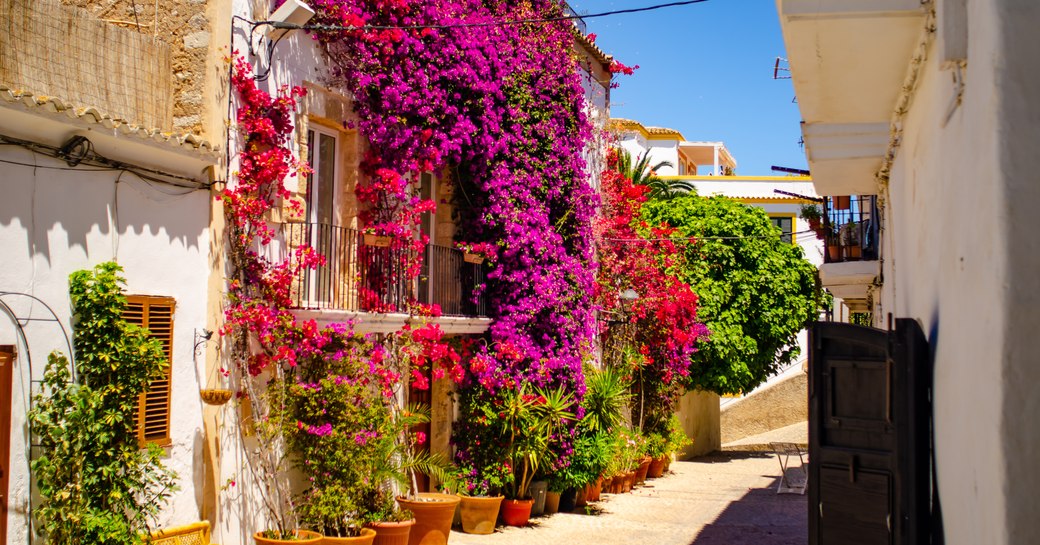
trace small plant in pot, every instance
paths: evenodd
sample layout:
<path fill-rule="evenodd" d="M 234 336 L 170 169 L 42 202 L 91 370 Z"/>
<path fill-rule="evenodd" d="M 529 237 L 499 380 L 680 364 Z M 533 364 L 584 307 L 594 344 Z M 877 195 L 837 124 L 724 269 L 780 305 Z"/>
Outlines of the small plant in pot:
<path fill-rule="evenodd" d="M 841 228 L 841 238 L 845 253 L 846 260 L 857 260 L 861 258 L 861 252 L 859 228 L 858 224 L 850 220 Z"/>
<path fill-rule="evenodd" d="M 823 238 L 824 233 L 822 230 L 822 212 L 819 206 L 815 204 L 803 204 L 800 209 L 800 217 L 808 222 L 810 230 L 816 231 L 818 237 Z"/>
<path fill-rule="evenodd" d="M 523 385 L 517 390 L 504 390 L 500 396 L 502 403 L 499 415 L 509 462 L 514 472 L 514 477 L 506 488 L 506 499 L 503 503 L 503 519 L 506 524 L 514 526 L 523 526 L 527 524 L 533 502 L 530 495 L 529 486 L 539 469 L 550 462 L 554 456 L 552 447 L 557 438 L 568 432 L 568 422 L 575 419 L 572 409 L 574 402 L 572 395 L 561 388 L 550 390 L 535 388 L 533 393 L 528 393 L 527 385 Z"/>

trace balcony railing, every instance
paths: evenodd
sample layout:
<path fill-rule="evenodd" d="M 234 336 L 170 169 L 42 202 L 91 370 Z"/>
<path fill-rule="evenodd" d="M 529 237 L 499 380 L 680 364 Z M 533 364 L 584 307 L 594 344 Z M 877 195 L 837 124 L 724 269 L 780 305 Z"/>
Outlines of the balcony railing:
<path fill-rule="evenodd" d="M 878 253 L 879 217 L 877 211 L 876 196 L 841 196 L 827 197 L 824 206 L 823 226 L 827 248 L 825 263 L 861 260 L 877 260 Z"/>
<path fill-rule="evenodd" d="M 406 313 L 409 303 L 438 304 L 444 316 L 483 316 L 487 314 L 484 298 L 477 288 L 486 281 L 484 265 L 466 262 L 461 250 L 432 244 L 427 245 L 420 260 L 413 259 L 415 250 L 366 245 L 363 234 L 354 229 L 319 223 L 293 223 L 281 225 L 287 247 L 292 248 L 307 244 L 326 257 L 326 264 L 314 270 L 309 270 L 298 276 L 291 287 L 294 306 L 303 309 L 320 309 L 380 313 Z M 408 269 L 417 265 L 419 269 L 418 274 Z"/>

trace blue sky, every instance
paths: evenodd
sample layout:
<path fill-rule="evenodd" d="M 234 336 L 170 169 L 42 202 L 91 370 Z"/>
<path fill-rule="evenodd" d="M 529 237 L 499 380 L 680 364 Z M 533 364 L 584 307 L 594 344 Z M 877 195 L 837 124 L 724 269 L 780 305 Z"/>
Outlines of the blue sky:
<path fill-rule="evenodd" d="M 636 14 L 626 14 L 587 20 L 589 32 L 597 34 L 597 45 L 626 65 L 640 65 L 634 76 L 619 76 L 620 88 L 612 90 L 611 116 L 635 119 L 647 125 L 664 126 L 679 130 L 689 140 L 723 141 L 738 162 L 739 175 L 772 175 L 770 165 L 807 169 L 804 153 L 798 143 L 800 117 L 790 80 L 773 80 L 774 59 L 785 54 L 774 0 L 710 0 L 703 3 Z M 568 0 L 579 14 L 660 4 L 671 0 Z"/>

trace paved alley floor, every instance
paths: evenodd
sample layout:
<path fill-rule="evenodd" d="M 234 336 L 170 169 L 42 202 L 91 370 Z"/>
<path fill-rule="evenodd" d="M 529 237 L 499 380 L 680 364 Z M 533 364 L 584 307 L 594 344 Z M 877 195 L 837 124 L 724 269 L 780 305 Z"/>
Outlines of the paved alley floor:
<path fill-rule="evenodd" d="M 629 494 L 603 495 L 604 501 L 594 503 L 590 514 L 560 514 L 536 519 L 526 528 L 498 528 L 494 534 L 482 536 L 465 534 L 453 530 L 448 545 L 519 545 L 562 544 L 571 545 L 614 544 L 641 545 L 800 545 L 808 543 L 807 514 L 807 495 L 775 494 L 780 468 L 775 455 L 759 452 L 722 452 L 687 462 L 672 463 L 670 475 L 648 481 L 648 485 Z"/>

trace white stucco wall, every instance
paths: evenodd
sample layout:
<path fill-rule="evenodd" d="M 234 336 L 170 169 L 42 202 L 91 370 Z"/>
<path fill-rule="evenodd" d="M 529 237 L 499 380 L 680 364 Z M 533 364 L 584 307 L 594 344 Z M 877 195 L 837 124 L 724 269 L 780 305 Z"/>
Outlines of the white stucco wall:
<path fill-rule="evenodd" d="M 1016 544 L 1040 542 L 1040 471 L 1035 464 L 1040 460 L 1040 368 L 1033 339 L 1040 328 L 1040 246 L 1038 217 L 1040 157 L 1035 148 L 1040 139 L 1040 76 L 1035 69 L 1040 47 L 1034 31 L 1040 20 L 1040 6 L 1029 0 L 968 1 L 968 60 L 963 101 L 944 124 L 955 90 L 951 71 L 941 70 L 934 41 L 904 126 L 903 144 L 893 165 L 882 240 L 883 284 L 875 314 L 879 319 L 887 313 L 917 319 L 927 333 L 935 358 L 934 409 L 938 475 L 947 544 Z"/>
<path fill-rule="evenodd" d="M 64 162 L 40 156 L 20 147 L 1 146 L 0 160 L 36 164 L 40 168 L 4 164 L 0 184 L 0 246 L 4 251 L 4 265 L 0 269 L 0 290 L 33 294 L 50 305 L 71 335 L 68 277 L 73 271 L 92 268 L 100 262 L 115 260 L 123 266 L 129 294 L 171 296 L 177 301 L 174 325 L 171 428 L 172 445 L 163 461 L 178 474 L 179 490 L 159 518 L 160 525 L 178 525 L 198 520 L 201 476 L 194 470 L 194 461 L 201 456 L 201 405 L 198 376 L 193 359 L 193 329 L 205 327 L 206 290 L 208 259 L 209 192 L 147 184 L 131 174 L 85 168 L 70 171 Z M 0 316 L 0 344 L 16 344 L 19 353 L 15 363 L 13 392 L 8 525 L 8 543 L 27 543 L 28 472 L 26 411 L 31 379 L 41 379 L 48 353 L 55 349 L 68 353 L 59 328 L 50 322 L 31 322 L 25 327 L 30 346 L 19 345 L 14 326 L 6 316 Z M 19 297 L 7 296 L 2 299 L 10 304 L 19 318 L 49 318 L 42 306 Z M 32 377 L 28 364 L 31 356 Z"/>

